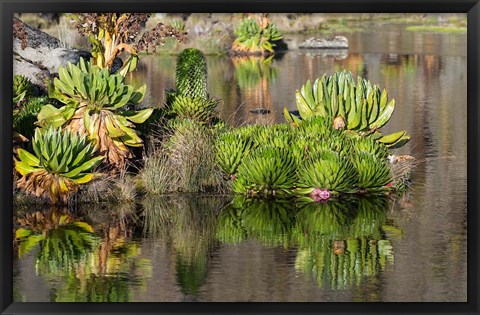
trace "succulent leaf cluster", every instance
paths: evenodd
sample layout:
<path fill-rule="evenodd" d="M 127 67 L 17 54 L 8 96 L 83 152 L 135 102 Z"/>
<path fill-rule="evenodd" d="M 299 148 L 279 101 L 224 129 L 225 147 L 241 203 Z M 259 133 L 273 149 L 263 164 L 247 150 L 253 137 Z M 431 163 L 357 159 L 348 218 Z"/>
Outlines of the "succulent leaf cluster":
<path fill-rule="evenodd" d="M 34 92 L 34 87 L 33 85 L 27 77 L 20 75 L 15 75 L 13 81 L 13 100 L 14 104 L 17 104 L 28 98 L 32 96 Z"/>
<path fill-rule="evenodd" d="M 275 24 L 264 21 L 257 21 L 257 19 L 251 18 L 246 18 L 240 22 L 240 24 L 235 28 L 234 33 L 236 38 L 232 46 L 232 50 L 239 53 L 251 53 L 255 54 L 274 53 L 274 48 L 277 42 L 283 38 L 283 36 L 278 30 Z"/>
<path fill-rule="evenodd" d="M 334 129 L 326 119 L 317 117 L 306 120 L 298 127 L 286 124 L 263 126 L 247 126 L 222 132 L 216 139 L 216 157 L 218 165 L 232 180 L 232 191 L 239 193 L 269 195 L 281 193 L 303 196 L 310 200 L 327 199 L 341 194 L 362 193 L 375 193 L 391 190 L 388 186 L 392 179 L 387 161 L 387 147 L 369 138 L 365 138 Z"/>
<path fill-rule="evenodd" d="M 387 91 L 359 76 L 356 82 L 351 72 L 341 71 L 329 76 L 324 75 L 320 78 L 316 79 L 313 84 L 308 80 L 296 94 L 296 103 L 299 114 L 302 119 L 307 119 L 313 116 L 319 116 L 329 118 L 335 129 L 344 129 L 353 131 L 363 136 L 375 135 L 375 139 L 392 148 L 400 147 L 409 141 L 410 137 L 403 130 L 383 137 L 378 130 L 386 124 L 392 116 L 395 108 L 395 99 L 389 99 Z M 299 124 L 300 120 L 285 109 L 284 111 L 285 117 L 289 122 Z"/>
<path fill-rule="evenodd" d="M 123 76 L 116 74 L 110 74 L 106 68 L 100 68 L 81 59 L 78 66 L 70 63 L 67 67 L 59 69 L 59 76 L 49 88 L 49 97 L 57 100 L 66 105 L 60 108 L 50 105 L 43 106 L 38 115 L 38 125 L 45 127 L 49 126 L 58 127 L 62 126 L 74 130 L 80 134 L 86 134 L 99 149 L 101 154 L 107 156 L 108 161 L 113 164 L 122 165 L 126 158 L 133 157 L 128 147 L 141 147 L 143 143 L 134 125 L 143 123 L 153 112 L 152 107 L 141 110 L 134 109 L 143 99 L 146 88 L 146 84 L 137 89 L 123 83 Z"/>
<path fill-rule="evenodd" d="M 19 160 L 15 162 L 15 168 L 22 176 L 17 182 L 18 187 L 37 196 L 48 196 L 53 203 L 61 202 L 66 203 L 70 195 L 78 190 L 78 185 L 87 183 L 94 179 L 96 174 L 92 171 L 101 163 L 103 156 L 94 156 L 96 150 L 94 146 L 87 140 L 85 136 L 79 136 L 73 132 L 66 130 L 56 129 L 52 127 L 48 129 L 36 129 L 34 137 L 32 141 L 33 154 L 23 149 L 18 149 L 18 154 Z"/>
<path fill-rule="evenodd" d="M 295 175 L 296 165 L 295 160 L 288 149 L 273 147 L 261 147 L 250 152 L 238 168 L 238 178 L 234 181 L 233 190 L 240 193 L 254 194 L 258 193 L 268 195 L 287 194 L 291 193 L 291 189 L 296 181 L 296 173 Z"/>

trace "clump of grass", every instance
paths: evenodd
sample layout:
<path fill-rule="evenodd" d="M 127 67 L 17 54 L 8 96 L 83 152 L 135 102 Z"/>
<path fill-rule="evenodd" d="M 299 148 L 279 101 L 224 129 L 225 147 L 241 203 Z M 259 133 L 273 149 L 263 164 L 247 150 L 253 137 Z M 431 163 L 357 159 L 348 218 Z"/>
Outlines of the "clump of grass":
<path fill-rule="evenodd" d="M 417 166 L 418 162 L 412 157 L 407 155 L 401 156 L 397 156 L 393 155 L 389 157 L 390 162 L 389 165 L 390 171 L 392 178 L 392 186 L 395 187 L 396 194 L 403 194 L 411 185 L 411 177 L 413 168 Z"/>
<path fill-rule="evenodd" d="M 178 182 L 178 174 L 175 174 L 170 167 L 170 160 L 165 150 L 157 150 L 156 152 L 145 158 L 145 163 L 143 169 L 139 172 L 138 177 L 141 186 L 148 194 L 162 194 L 174 190 Z"/>
<path fill-rule="evenodd" d="M 176 192 L 192 193 L 197 192 L 204 192 L 219 193 L 225 191 L 225 183 L 222 172 L 217 165 L 214 150 L 213 135 L 213 131 L 197 122 L 189 119 L 175 120 L 170 123 L 170 127 L 169 136 L 165 137 L 163 141 L 155 145 L 150 154 L 145 157 L 145 164 L 138 176 L 140 184 L 147 193 L 156 194 L 162 194 Z"/>

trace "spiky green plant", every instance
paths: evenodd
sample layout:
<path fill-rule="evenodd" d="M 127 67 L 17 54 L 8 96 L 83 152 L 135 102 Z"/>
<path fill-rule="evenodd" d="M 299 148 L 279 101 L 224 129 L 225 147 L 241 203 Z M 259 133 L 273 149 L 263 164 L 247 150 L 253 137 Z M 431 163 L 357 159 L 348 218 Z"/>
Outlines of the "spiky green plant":
<path fill-rule="evenodd" d="M 388 166 L 386 160 L 381 159 L 370 153 L 362 151 L 356 154 L 351 160 L 358 174 L 357 181 L 357 186 L 361 191 L 372 192 L 385 190 L 389 190 L 391 188 L 385 187 L 393 180 Z"/>
<path fill-rule="evenodd" d="M 262 126 L 258 128 L 253 138 L 255 142 L 258 146 L 267 146 L 285 148 L 289 147 L 293 141 L 294 134 L 289 126 L 284 124 L 278 124 L 272 125 Z"/>
<path fill-rule="evenodd" d="M 212 124 L 215 120 L 216 116 L 214 111 L 219 102 L 217 99 L 209 99 L 207 85 L 207 64 L 204 55 L 198 49 L 190 48 L 185 50 L 177 57 L 176 76 L 176 91 L 167 91 L 165 107 L 168 114 L 174 117 L 193 119 L 204 124 Z"/>
<path fill-rule="evenodd" d="M 33 95 L 34 89 L 33 85 L 27 77 L 20 75 L 15 75 L 13 81 L 13 100 L 14 104 L 17 104 L 30 97 Z"/>
<path fill-rule="evenodd" d="M 328 77 L 324 75 L 313 82 L 313 86 L 309 80 L 301 89 L 296 91 L 296 105 L 302 119 L 307 119 L 313 116 L 319 116 L 328 118 L 336 129 L 346 129 L 354 131 L 364 136 L 372 135 L 387 146 L 393 148 L 399 147 L 408 142 L 410 138 L 405 131 L 397 132 L 384 137 L 377 131 L 389 121 L 394 111 L 395 105 L 395 99 L 388 100 L 388 95 L 385 89 L 381 90 L 378 86 L 359 76 L 356 83 L 351 72 L 343 71 Z M 285 110 L 285 118 L 292 123 L 300 123 L 298 119 Z"/>
<path fill-rule="evenodd" d="M 238 168 L 237 175 L 237 180 L 234 181 L 233 190 L 240 193 L 259 194 L 275 195 L 278 194 L 289 194 L 296 180 L 295 169 L 295 160 L 288 149 L 273 147 L 262 147 L 251 151 L 249 155 L 245 158 Z"/>
<path fill-rule="evenodd" d="M 200 50 L 193 48 L 189 48 L 182 51 L 177 57 L 176 76 L 176 87 L 179 94 L 194 99 L 198 98 L 204 100 L 208 100 L 207 79 L 207 63 L 204 55 Z"/>
<path fill-rule="evenodd" d="M 244 137 L 238 133 L 228 132 L 219 136 L 218 136 L 215 142 L 215 149 L 217 162 L 220 167 L 226 174 L 230 176 L 235 174 L 238 167 L 244 158 L 249 152 L 253 147 L 253 141 L 248 137 Z"/>
<path fill-rule="evenodd" d="M 145 85 L 136 90 L 130 85 L 123 84 L 123 77 L 118 74 L 110 74 L 106 68 L 102 69 L 80 59 L 79 65 L 69 64 L 66 68 L 62 67 L 59 70 L 59 78 L 55 78 L 53 84 L 49 88 L 49 97 L 57 100 L 66 105 L 58 109 L 52 105 L 45 105 L 38 114 L 39 125 L 44 126 L 64 127 L 73 130 L 82 135 L 87 135 L 92 142 L 97 146 L 101 154 L 107 157 L 108 162 L 120 166 L 124 164 L 125 159 L 133 157 L 129 147 L 140 147 L 144 144 L 135 129 L 135 124 L 142 124 L 151 114 L 154 109 L 150 108 L 137 111 L 126 108 L 139 104 L 143 99 L 146 89 Z"/>
<path fill-rule="evenodd" d="M 94 157 L 95 147 L 87 140 L 85 136 L 80 136 L 70 131 L 64 131 L 51 127 L 45 130 L 36 128 L 32 143 L 34 154 L 30 153 L 23 149 L 18 149 L 18 154 L 19 160 L 15 162 L 15 168 L 22 176 L 17 182 L 17 187 L 35 195 L 38 197 L 45 195 L 54 203 L 67 202 L 69 196 L 78 190 L 79 185 L 90 182 L 96 174 L 92 172 L 99 164 L 103 158 L 102 156 Z"/>
<path fill-rule="evenodd" d="M 349 193 L 354 190 L 356 182 L 356 171 L 352 164 L 345 158 L 341 157 L 339 153 L 332 151 L 323 151 L 316 154 L 298 167 L 297 175 L 298 177 L 297 186 L 300 188 L 296 191 L 301 194 L 311 194 L 318 190 L 326 190 L 330 196 L 340 193 Z M 312 198 L 316 200 L 316 196 L 312 196 Z M 323 199 L 329 199 L 327 197 Z"/>
<path fill-rule="evenodd" d="M 186 96 L 180 95 L 176 95 L 169 108 L 169 113 L 173 114 L 181 118 L 192 119 L 202 123 L 210 123 L 215 116 L 215 109 L 219 102 L 218 100 L 214 99 L 192 98 Z"/>
<path fill-rule="evenodd" d="M 248 18 L 241 21 L 234 31 L 236 38 L 232 45 L 232 50 L 238 53 L 251 53 L 255 54 L 274 53 L 274 48 L 277 42 L 283 38 L 283 36 L 278 30 L 275 24 L 263 20 L 261 25 L 256 19 Z"/>
<path fill-rule="evenodd" d="M 40 110 L 44 106 L 49 103 L 49 99 L 46 97 L 34 97 L 29 99 L 24 103 L 22 105 L 20 109 L 13 109 L 13 127 L 14 131 L 19 133 L 27 138 L 32 138 L 35 127 L 35 123 L 37 120 L 37 115 Z"/>
<path fill-rule="evenodd" d="M 350 140 L 351 148 L 353 148 L 353 151 L 357 153 L 363 152 L 367 152 L 371 154 L 380 159 L 386 159 L 388 155 L 388 151 L 386 146 L 378 142 L 371 138 L 367 137 L 368 138 L 362 137 L 351 137 Z"/>

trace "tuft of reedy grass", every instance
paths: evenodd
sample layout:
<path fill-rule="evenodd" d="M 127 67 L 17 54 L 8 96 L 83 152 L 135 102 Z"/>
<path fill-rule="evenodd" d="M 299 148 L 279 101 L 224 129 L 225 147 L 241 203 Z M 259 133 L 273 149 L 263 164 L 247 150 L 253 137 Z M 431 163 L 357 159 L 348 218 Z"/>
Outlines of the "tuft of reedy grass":
<path fill-rule="evenodd" d="M 150 141 L 154 144 L 151 151 L 145 158 L 145 164 L 138 176 L 140 184 L 146 193 L 157 194 L 163 194 L 175 192 L 191 193 L 202 192 L 220 193 L 226 191 L 226 184 L 221 171 L 217 165 L 214 151 L 213 132 L 212 130 L 192 120 L 184 119 L 186 120 L 174 120 L 171 124 L 168 132 L 169 136 L 165 137 L 163 141 L 159 143 L 155 143 L 155 139 Z"/>
<path fill-rule="evenodd" d="M 394 156 L 391 156 L 389 166 L 390 172 L 392 179 L 392 184 L 396 191 L 397 195 L 402 195 L 411 185 L 411 179 L 412 171 L 419 163 L 413 157 L 409 156 L 402 156 L 398 157 Z"/>
<path fill-rule="evenodd" d="M 178 185 L 178 174 L 174 174 L 174 173 L 170 166 L 170 160 L 165 150 L 157 150 L 156 152 L 144 158 L 145 163 L 143 168 L 138 175 L 139 183 L 144 191 L 147 193 L 157 195 L 169 192 L 175 189 Z"/>

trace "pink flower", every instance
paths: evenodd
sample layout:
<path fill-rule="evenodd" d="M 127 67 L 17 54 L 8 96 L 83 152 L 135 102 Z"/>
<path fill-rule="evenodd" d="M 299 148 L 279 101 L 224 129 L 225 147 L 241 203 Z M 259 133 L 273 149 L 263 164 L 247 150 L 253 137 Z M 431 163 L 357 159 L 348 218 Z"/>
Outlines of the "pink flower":
<path fill-rule="evenodd" d="M 326 190 L 321 190 L 319 196 L 320 198 L 324 200 L 329 199 L 330 195 L 330 192 L 329 191 L 325 189 Z"/>
<path fill-rule="evenodd" d="M 330 192 L 326 189 L 315 188 L 310 195 L 314 200 L 316 202 L 323 201 L 321 200 L 326 200 L 330 198 Z"/>
<path fill-rule="evenodd" d="M 235 181 L 236 179 L 235 175 L 232 174 L 231 176 L 231 180 Z"/>

